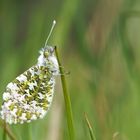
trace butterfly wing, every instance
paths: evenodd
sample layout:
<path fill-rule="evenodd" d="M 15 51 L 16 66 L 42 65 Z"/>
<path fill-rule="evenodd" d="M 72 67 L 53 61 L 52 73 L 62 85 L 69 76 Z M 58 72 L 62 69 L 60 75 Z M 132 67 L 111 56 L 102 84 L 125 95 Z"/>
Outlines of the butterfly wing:
<path fill-rule="evenodd" d="M 3 94 L 3 99 L 4 101 L 2 107 L 1 116 L 3 120 L 4 118 L 6 122 L 11 124 L 14 123 L 20 123 L 29 122 L 33 120 L 35 120 L 39 118 L 43 118 L 47 112 L 52 101 L 54 89 L 55 81 L 54 77 L 52 75 L 47 68 L 47 67 L 35 65 L 16 78 L 14 81 L 8 84 L 4 93 Z"/>

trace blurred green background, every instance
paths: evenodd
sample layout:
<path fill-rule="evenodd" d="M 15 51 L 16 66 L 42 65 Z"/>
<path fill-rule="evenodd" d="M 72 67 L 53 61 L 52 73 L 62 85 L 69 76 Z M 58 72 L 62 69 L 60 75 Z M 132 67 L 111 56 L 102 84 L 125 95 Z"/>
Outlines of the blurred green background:
<path fill-rule="evenodd" d="M 55 18 L 57 22 L 56 26 L 49 41 L 49 45 L 57 45 L 62 63 L 66 70 L 72 73 L 66 77 L 71 100 L 74 118 L 74 123 L 76 135 L 76 140 L 86 140 L 90 139 L 84 118 L 84 112 L 86 112 L 95 130 L 95 133 L 98 140 L 140 140 L 140 61 L 139 63 L 140 55 L 140 0 L 54 0 L 0 0 L 0 103 L 2 103 L 2 95 L 7 84 L 20 74 L 36 63 L 39 49 L 44 46 L 45 41 L 51 27 L 52 22 Z M 53 103 L 46 117 L 42 120 L 35 121 L 30 124 L 16 125 L 12 125 L 11 129 L 16 135 L 18 140 L 69 140 L 65 111 L 65 106 L 59 77 L 58 76 Z M 2 128 L 0 128 L 0 139 L 2 139 Z M 30 127 L 30 133 L 28 130 Z"/>

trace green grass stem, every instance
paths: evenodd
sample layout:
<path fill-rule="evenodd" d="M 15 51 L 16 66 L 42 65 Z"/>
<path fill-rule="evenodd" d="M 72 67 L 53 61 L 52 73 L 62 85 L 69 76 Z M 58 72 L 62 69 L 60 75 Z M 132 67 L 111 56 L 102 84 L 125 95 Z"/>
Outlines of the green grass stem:
<path fill-rule="evenodd" d="M 57 47 L 55 47 L 55 51 L 59 66 L 60 73 L 61 75 L 61 79 L 63 91 L 64 99 L 65 103 L 66 113 L 68 128 L 70 139 L 70 140 L 74 140 L 75 138 L 74 128 L 73 119 L 71 104 L 70 97 L 68 93 L 67 87 L 66 83 L 65 74 L 60 61 L 57 49 Z"/>
<path fill-rule="evenodd" d="M 10 139 L 12 140 L 16 140 L 16 138 L 11 130 L 8 126 L 8 125 L 5 124 L 7 123 L 0 121 L 0 126 L 4 129 L 4 133 L 7 133 L 5 135 L 7 134 Z M 3 140 L 7 140 L 6 139 L 6 136 L 4 136 L 3 134 Z M 4 139 L 4 138 L 5 138 L 5 139 Z"/>
<path fill-rule="evenodd" d="M 31 124 L 26 124 L 25 129 L 26 127 L 27 133 L 27 135 L 26 133 L 28 140 L 32 140 L 32 129 Z"/>
<path fill-rule="evenodd" d="M 6 128 L 6 122 L 4 122 L 4 126 L 3 133 L 3 140 L 6 140 L 7 139 Z"/>
<path fill-rule="evenodd" d="M 95 133 L 94 135 L 93 129 L 89 120 L 86 113 L 84 113 L 84 116 L 89 130 L 91 140 L 96 140 Z"/>

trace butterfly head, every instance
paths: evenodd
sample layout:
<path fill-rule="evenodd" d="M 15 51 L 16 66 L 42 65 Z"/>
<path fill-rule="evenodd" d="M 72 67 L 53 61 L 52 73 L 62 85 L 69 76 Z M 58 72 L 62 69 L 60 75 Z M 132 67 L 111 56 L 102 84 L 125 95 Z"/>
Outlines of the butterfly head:
<path fill-rule="evenodd" d="M 54 55 L 55 48 L 50 46 L 46 46 L 48 47 L 44 47 L 43 50 L 43 54 L 45 58 L 47 58 Z"/>
<path fill-rule="evenodd" d="M 39 66 L 43 66 L 47 67 L 50 71 L 51 72 L 55 75 L 58 75 L 59 72 L 57 71 L 59 71 L 58 64 L 57 60 L 54 53 L 55 53 L 55 47 L 49 46 L 45 46 L 47 47 L 42 48 L 40 52 L 40 56 L 38 58 L 38 64 Z"/>

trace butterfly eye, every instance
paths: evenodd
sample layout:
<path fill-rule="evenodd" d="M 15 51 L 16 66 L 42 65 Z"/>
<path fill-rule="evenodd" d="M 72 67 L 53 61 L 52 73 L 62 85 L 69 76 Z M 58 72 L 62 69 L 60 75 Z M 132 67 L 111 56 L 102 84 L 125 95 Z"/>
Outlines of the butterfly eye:
<path fill-rule="evenodd" d="M 49 55 L 49 52 L 47 51 L 44 52 L 44 56 L 46 59 Z"/>
<path fill-rule="evenodd" d="M 46 57 L 46 58 L 50 56 L 54 53 L 54 48 L 52 47 L 48 48 L 47 48 L 44 53 L 44 57 Z"/>
<path fill-rule="evenodd" d="M 50 47 L 50 50 L 49 50 L 51 54 L 54 52 L 54 48 L 52 47 Z"/>

